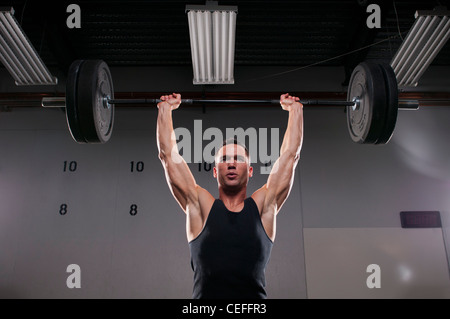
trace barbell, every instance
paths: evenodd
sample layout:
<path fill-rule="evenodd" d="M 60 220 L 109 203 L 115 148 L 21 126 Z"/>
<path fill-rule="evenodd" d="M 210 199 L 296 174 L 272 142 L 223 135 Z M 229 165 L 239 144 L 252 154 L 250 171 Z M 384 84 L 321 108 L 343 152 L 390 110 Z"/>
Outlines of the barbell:
<path fill-rule="evenodd" d="M 350 80 L 347 95 L 347 101 L 305 100 L 299 100 L 303 105 L 330 105 L 346 107 L 348 130 L 353 141 L 362 144 L 387 144 L 392 135 L 395 127 L 398 109 L 419 109 L 418 101 L 410 100 L 399 100 L 397 81 L 393 70 L 388 64 L 368 62 L 361 62 L 353 71 Z M 79 143 L 106 143 L 110 138 L 112 133 L 114 120 L 114 104 L 154 104 L 159 103 L 160 99 L 115 99 L 114 94 L 112 77 L 108 66 L 103 60 L 76 60 L 70 65 L 66 85 L 66 96 L 61 98 L 44 97 L 41 103 L 43 107 L 65 107 L 68 126 L 73 139 Z M 239 104 L 255 103 L 260 104 L 279 104 L 280 100 L 254 100 L 182 99 L 182 103 L 191 104 L 210 104 L 214 103 Z"/>

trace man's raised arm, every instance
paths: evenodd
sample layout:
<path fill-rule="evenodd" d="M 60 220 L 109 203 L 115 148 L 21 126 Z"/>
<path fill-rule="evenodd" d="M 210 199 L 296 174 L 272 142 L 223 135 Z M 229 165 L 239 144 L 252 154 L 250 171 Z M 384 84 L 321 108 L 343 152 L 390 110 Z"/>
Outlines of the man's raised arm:
<path fill-rule="evenodd" d="M 289 112 L 288 124 L 280 151 L 280 155 L 273 167 L 266 184 L 261 188 L 255 192 L 252 196 L 259 205 L 261 210 L 261 214 L 268 213 L 276 215 L 287 198 L 293 185 L 294 177 L 294 172 L 300 156 L 300 152 L 303 140 L 303 106 L 299 101 L 299 97 L 291 97 L 288 93 L 280 96 L 280 102 L 282 109 Z"/>
<path fill-rule="evenodd" d="M 158 105 L 157 134 L 157 142 L 159 153 L 159 157 L 164 168 L 167 182 L 172 193 L 175 198 L 185 212 L 189 203 L 198 203 L 198 195 L 196 182 L 187 164 L 178 151 L 175 133 L 173 128 L 172 111 L 178 108 L 181 103 L 181 94 L 174 94 L 161 97 L 161 101 Z"/>

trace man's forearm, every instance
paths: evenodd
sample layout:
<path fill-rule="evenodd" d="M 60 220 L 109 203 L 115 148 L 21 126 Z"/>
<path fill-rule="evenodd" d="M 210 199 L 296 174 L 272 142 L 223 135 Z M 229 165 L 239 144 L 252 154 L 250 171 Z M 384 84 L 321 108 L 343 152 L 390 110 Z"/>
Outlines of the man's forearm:
<path fill-rule="evenodd" d="M 300 107 L 293 107 L 289 112 L 289 116 L 287 128 L 284 137 L 282 145 L 280 151 L 280 156 L 287 152 L 298 158 L 300 154 L 303 138 L 303 109 Z"/>
<path fill-rule="evenodd" d="M 173 149 L 176 144 L 176 140 L 174 134 L 173 124 L 172 117 L 172 111 L 170 106 L 164 106 L 159 107 L 157 122 L 157 142 L 160 158 L 161 156 L 165 157 L 171 153 Z"/>

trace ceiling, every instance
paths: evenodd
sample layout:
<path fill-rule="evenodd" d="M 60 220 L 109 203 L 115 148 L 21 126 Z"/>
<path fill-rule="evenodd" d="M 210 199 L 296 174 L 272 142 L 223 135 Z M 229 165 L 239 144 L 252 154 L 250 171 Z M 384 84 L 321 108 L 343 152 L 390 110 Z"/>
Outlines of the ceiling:
<path fill-rule="evenodd" d="M 236 32 L 235 66 L 285 66 L 300 67 L 313 65 L 345 67 L 347 76 L 358 62 L 368 59 L 389 62 L 401 43 L 400 34 L 404 37 L 414 22 L 415 10 L 430 10 L 439 5 L 450 7 L 446 1 L 394 1 L 365 1 L 361 0 L 335 1 L 234 1 L 222 0 L 218 5 L 238 5 Z M 70 13 L 66 12 L 67 6 L 74 1 L 29 1 L 0 1 L 1 6 L 12 6 L 15 11 L 15 16 L 41 57 L 48 67 L 56 67 L 66 73 L 71 62 L 76 59 L 103 59 L 111 66 L 191 66 L 190 45 L 187 16 L 184 9 L 187 4 L 205 4 L 205 1 L 75 1 L 81 9 L 81 29 L 69 29 L 65 22 Z M 381 9 L 381 29 L 369 29 L 366 25 L 367 14 L 366 9 L 369 3 L 378 3 Z M 450 40 L 434 60 L 433 65 L 450 65 Z"/>

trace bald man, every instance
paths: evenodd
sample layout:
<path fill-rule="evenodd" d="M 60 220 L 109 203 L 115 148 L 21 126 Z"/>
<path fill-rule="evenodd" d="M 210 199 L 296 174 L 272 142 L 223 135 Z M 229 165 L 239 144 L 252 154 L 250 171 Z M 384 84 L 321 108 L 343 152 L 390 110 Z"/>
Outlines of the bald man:
<path fill-rule="evenodd" d="M 158 104 L 157 139 L 160 159 L 164 168 L 167 181 L 172 194 L 186 215 L 186 230 L 191 256 L 191 263 L 194 274 L 193 298 L 222 299 L 231 298 L 262 299 L 267 297 L 265 286 L 265 269 L 269 260 L 276 233 L 276 218 L 289 194 L 293 184 L 295 169 L 299 160 L 303 137 L 303 107 L 298 98 L 285 94 L 279 98 L 282 109 L 289 112 L 289 118 L 279 157 L 275 163 L 266 183 L 247 198 L 247 185 L 253 173 L 247 148 L 234 140 L 226 140 L 215 156 L 215 165 L 213 169 L 213 175 L 218 184 L 219 198 L 215 199 L 208 191 L 197 184 L 187 164 L 178 152 L 172 121 L 172 111 L 177 109 L 181 103 L 181 94 L 164 95 Z"/>

